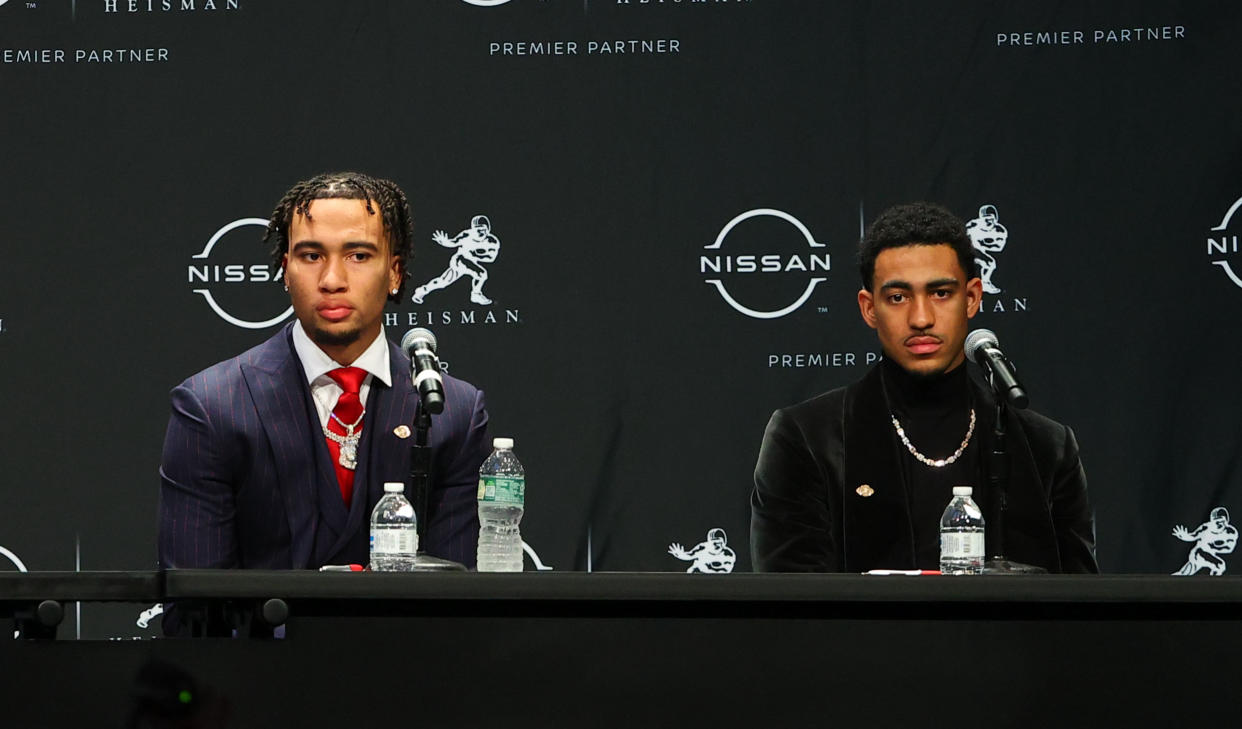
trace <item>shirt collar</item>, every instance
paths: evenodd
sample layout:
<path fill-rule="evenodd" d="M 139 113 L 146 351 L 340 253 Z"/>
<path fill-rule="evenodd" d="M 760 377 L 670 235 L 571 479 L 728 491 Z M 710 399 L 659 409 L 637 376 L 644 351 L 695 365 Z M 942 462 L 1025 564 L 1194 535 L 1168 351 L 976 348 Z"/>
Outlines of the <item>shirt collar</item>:
<path fill-rule="evenodd" d="M 345 366 L 359 367 L 381 381 L 387 386 L 391 386 L 390 356 L 384 329 L 382 325 L 377 336 L 368 347 L 353 363 L 345 364 L 337 363 L 313 342 L 305 332 L 299 320 L 292 328 L 293 345 L 309 383 L 313 383 L 317 378 L 325 376 L 327 372 Z"/>

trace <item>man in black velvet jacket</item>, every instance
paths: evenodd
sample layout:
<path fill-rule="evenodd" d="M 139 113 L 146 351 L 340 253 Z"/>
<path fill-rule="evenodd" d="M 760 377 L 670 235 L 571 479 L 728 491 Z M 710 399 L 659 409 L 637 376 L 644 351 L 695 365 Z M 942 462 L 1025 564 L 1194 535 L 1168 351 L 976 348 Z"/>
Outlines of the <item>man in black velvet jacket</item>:
<path fill-rule="evenodd" d="M 859 256 L 863 286 L 857 298 L 864 321 L 877 332 L 885 358 L 858 382 L 775 412 L 767 426 L 756 467 L 752 497 L 751 546 L 755 570 L 784 572 L 827 571 L 861 572 L 872 569 L 938 569 L 938 521 L 955 485 L 969 485 L 992 526 L 999 501 L 988 487 L 986 457 L 990 452 L 996 405 L 989 388 L 965 358 L 964 345 L 969 320 L 980 309 L 982 286 L 963 222 L 944 208 L 922 202 L 887 209 L 866 229 Z M 1076 441 L 1070 428 L 1028 410 L 1008 410 L 1007 445 L 1010 461 L 1004 528 L 1004 555 L 1012 561 L 1040 566 L 1052 572 L 1097 572 L 1093 522 Z M 987 529 L 987 555 L 998 554 L 997 530 Z"/>

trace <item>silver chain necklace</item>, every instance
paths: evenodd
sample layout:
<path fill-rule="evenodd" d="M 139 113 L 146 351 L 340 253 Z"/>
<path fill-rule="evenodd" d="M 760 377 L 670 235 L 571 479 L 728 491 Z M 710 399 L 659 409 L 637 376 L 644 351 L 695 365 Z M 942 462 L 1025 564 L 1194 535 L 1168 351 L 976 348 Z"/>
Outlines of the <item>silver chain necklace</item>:
<path fill-rule="evenodd" d="M 329 430 L 326 424 L 322 427 L 325 436 L 340 446 L 340 454 L 337 462 L 343 467 L 350 470 L 355 470 L 357 462 L 357 448 L 362 434 L 354 432 L 356 427 L 360 424 L 365 416 L 365 408 L 363 412 L 353 424 L 346 424 L 337 417 L 334 412 L 330 414 L 330 418 L 334 420 L 342 427 L 346 429 L 346 434 L 342 436 Z"/>
<path fill-rule="evenodd" d="M 971 408 L 968 429 L 960 445 L 952 455 L 944 459 L 930 459 L 916 449 L 906 435 L 903 428 L 895 416 L 890 413 L 892 423 L 900 439 L 910 453 L 920 462 L 931 467 L 940 468 L 953 464 L 962 456 L 972 437 L 976 423 L 975 410 Z"/>

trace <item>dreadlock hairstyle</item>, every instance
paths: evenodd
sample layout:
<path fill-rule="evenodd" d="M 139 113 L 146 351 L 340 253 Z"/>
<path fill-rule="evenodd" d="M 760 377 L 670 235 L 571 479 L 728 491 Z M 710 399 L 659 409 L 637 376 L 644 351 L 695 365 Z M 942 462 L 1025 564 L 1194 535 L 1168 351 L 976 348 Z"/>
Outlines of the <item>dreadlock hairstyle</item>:
<path fill-rule="evenodd" d="M 354 172 L 324 173 L 295 184 L 284 196 L 273 211 L 263 240 L 271 246 L 271 256 L 275 267 L 280 268 L 289 245 L 289 230 L 295 213 L 309 219 L 311 202 L 318 199 L 352 199 L 364 201 L 369 214 L 376 214 L 375 205 L 378 205 L 391 252 L 400 259 L 401 276 L 397 294 L 387 296 L 392 301 L 399 301 L 407 278 L 413 255 L 412 220 L 406 196 L 394 182 Z"/>

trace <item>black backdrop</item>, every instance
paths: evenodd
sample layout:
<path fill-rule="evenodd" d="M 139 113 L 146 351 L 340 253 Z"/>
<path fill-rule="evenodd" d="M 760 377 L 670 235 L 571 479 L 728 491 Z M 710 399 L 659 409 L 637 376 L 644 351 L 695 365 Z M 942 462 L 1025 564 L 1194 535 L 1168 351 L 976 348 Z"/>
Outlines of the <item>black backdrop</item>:
<path fill-rule="evenodd" d="M 262 341 L 276 328 L 228 322 L 280 318 L 288 303 L 265 263 L 260 227 L 242 222 L 206 245 L 232 222 L 265 217 L 290 183 L 324 170 L 357 169 L 394 179 L 408 191 L 416 219 L 415 285 L 442 271 L 451 252 L 431 241 L 436 229 L 454 235 L 485 214 L 502 246 L 484 290 L 494 305 L 472 305 L 467 281 L 389 309 L 389 337 L 421 324 L 435 330 L 451 371 L 486 390 L 495 435 L 513 435 L 529 476 L 524 538 L 557 570 L 684 570 L 667 545 L 699 543 L 710 528 L 725 529 L 740 570 L 749 569 L 747 491 L 760 437 L 771 410 L 859 378 L 879 347 L 856 313 L 854 251 L 862 222 L 890 204 L 916 199 L 940 200 L 969 221 L 991 204 L 1008 234 L 978 325 L 994 329 L 1021 368 L 1037 409 L 1076 428 L 1091 486 L 1104 570 L 1172 573 L 1186 561 L 1189 545 L 1171 536 L 1173 525 L 1199 526 L 1216 506 L 1241 510 L 1236 315 L 1242 292 L 1232 207 L 1242 196 L 1242 86 L 1235 52 L 1242 11 L 1236 2 L 828 2 L 824 0 L 472 0 L 264 2 L 249 0 L 12 0 L 0 6 L 0 241 L 0 442 L 3 448 L 0 543 L 32 569 L 142 569 L 153 566 L 158 463 L 170 388 L 195 371 Z M 768 262 L 783 270 L 745 272 L 748 261 Z"/>

